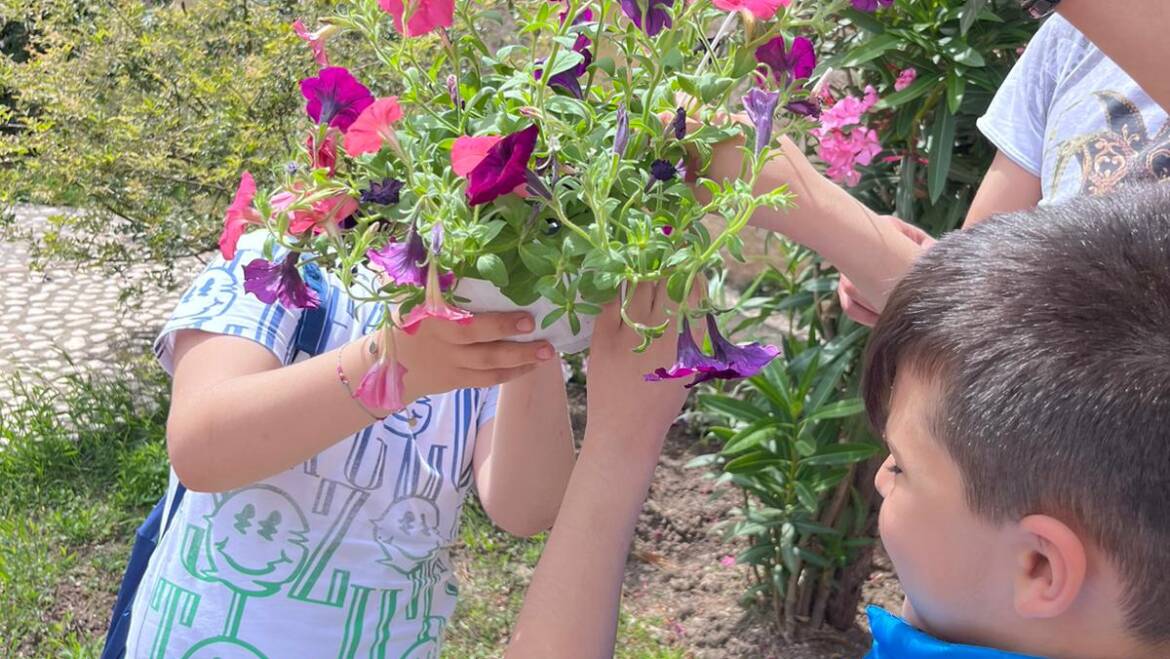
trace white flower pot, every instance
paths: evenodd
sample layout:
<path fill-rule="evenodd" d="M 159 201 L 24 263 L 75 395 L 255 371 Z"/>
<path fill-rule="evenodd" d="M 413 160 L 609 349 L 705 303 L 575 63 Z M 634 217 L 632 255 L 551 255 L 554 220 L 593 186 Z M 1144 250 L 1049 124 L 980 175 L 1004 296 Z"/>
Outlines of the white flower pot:
<path fill-rule="evenodd" d="M 518 305 L 501 293 L 492 283 L 485 280 L 465 278 L 460 280 L 454 292 L 457 297 L 468 299 L 469 303 L 460 303 L 460 307 L 472 312 L 500 312 L 521 310 L 531 312 L 536 324 L 536 330 L 530 334 L 517 338 L 524 341 L 537 340 L 547 340 L 560 352 L 569 354 L 580 352 L 589 347 L 594 324 L 596 317 L 588 314 L 577 314 L 580 321 L 580 332 L 574 335 L 567 318 L 563 316 L 545 330 L 540 327 L 543 318 L 557 307 L 551 302 L 543 298 L 538 299 L 534 304 L 524 306 Z"/>

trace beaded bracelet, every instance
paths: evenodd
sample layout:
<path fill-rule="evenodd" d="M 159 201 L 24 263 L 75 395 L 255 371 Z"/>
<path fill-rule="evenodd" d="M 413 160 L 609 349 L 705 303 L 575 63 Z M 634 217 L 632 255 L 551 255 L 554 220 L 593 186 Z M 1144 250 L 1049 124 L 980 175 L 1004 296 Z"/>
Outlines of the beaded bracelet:
<path fill-rule="evenodd" d="M 345 344 L 339 349 L 337 354 L 336 371 L 339 381 L 346 391 L 351 399 L 368 415 L 376 421 L 384 421 L 386 417 L 379 417 L 369 410 L 358 398 L 352 387 L 351 382 L 345 373 L 342 364 L 342 359 L 344 350 L 349 344 Z M 376 354 L 376 349 L 371 346 L 371 352 Z"/>

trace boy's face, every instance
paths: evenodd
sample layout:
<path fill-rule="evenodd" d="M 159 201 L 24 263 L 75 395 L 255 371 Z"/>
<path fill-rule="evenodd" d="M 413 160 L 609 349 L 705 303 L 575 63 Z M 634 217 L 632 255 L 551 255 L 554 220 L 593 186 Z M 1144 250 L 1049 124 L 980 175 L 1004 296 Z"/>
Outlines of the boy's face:
<path fill-rule="evenodd" d="M 1012 622 L 1006 617 L 1012 609 L 1011 539 L 1006 530 L 975 515 L 966 504 L 960 470 L 941 443 L 931 435 L 930 421 L 938 387 L 929 379 L 921 378 L 910 369 L 901 369 L 896 379 L 885 436 L 891 453 L 874 480 L 878 491 L 883 497 L 879 525 L 882 540 L 908 597 L 904 614 L 913 624 L 941 638 L 955 642 L 992 645 L 1008 631 Z"/>

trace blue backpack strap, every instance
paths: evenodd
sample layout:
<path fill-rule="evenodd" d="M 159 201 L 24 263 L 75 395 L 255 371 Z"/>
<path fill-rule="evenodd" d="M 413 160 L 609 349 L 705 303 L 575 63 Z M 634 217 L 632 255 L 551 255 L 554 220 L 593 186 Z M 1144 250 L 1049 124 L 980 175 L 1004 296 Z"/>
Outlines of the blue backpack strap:
<path fill-rule="evenodd" d="M 317 307 L 303 310 L 294 338 L 295 349 L 311 356 L 319 355 L 328 344 L 329 332 L 329 313 L 334 301 L 330 299 L 330 289 L 319 267 L 312 262 L 301 267 L 302 275 L 307 284 L 317 293 L 320 303 Z"/>

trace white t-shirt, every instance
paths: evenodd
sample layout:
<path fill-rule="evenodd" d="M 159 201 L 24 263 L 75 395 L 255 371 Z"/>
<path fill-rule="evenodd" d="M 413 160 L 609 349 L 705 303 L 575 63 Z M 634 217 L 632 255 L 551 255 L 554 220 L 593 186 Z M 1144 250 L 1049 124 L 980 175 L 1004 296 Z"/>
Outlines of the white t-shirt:
<path fill-rule="evenodd" d="M 1122 182 L 1170 176 L 1170 129 L 1165 112 L 1120 68 L 1065 19 L 1055 15 L 1042 26 L 994 98 L 987 113 L 977 123 L 982 133 L 1006 156 L 1042 180 L 1044 203 L 1061 201 L 1080 194 L 1099 195 L 1110 192 Z"/>
<path fill-rule="evenodd" d="M 342 440 L 301 465 L 248 486 L 222 494 L 187 492 L 150 562 L 134 601 L 128 644 L 128 657 L 177 658 L 374 658 L 437 657 L 442 633 L 455 605 L 456 591 L 448 550 L 457 532 L 461 503 L 472 482 L 472 460 L 477 430 L 495 414 L 495 388 L 461 390 L 414 401 L 405 411 Z M 308 356 L 296 351 L 294 337 L 302 311 L 263 303 L 243 290 L 243 265 L 260 256 L 263 231 L 244 236 L 233 261 L 214 261 L 189 287 L 155 345 L 162 366 L 171 372 L 174 331 L 190 328 L 248 338 L 269 349 L 285 364 Z M 328 316 L 318 352 L 331 350 L 375 329 L 379 306 L 354 303 L 336 278 L 326 278 L 329 292 L 320 301 Z M 178 482 L 172 471 L 170 494 Z"/>

